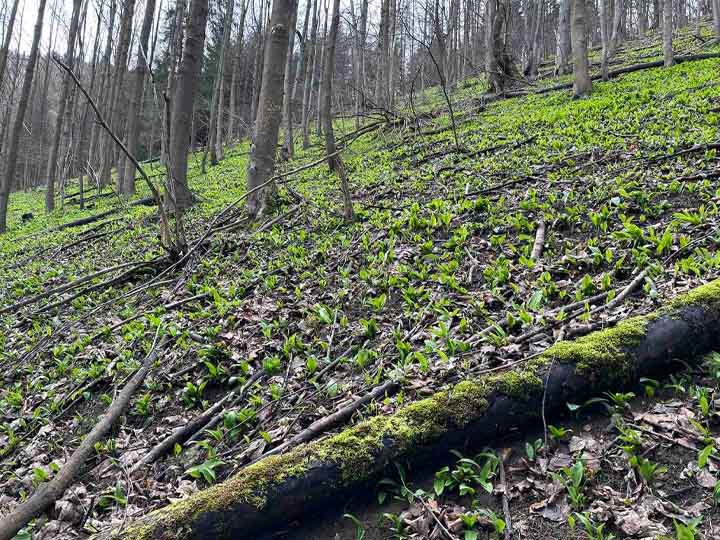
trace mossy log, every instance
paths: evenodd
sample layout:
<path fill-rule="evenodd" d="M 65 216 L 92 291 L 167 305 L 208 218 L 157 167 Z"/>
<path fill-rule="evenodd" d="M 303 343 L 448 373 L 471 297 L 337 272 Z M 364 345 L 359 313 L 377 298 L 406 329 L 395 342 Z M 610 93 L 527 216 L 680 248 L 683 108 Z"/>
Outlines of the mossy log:
<path fill-rule="evenodd" d="M 544 408 L 547 415 L 557 413 L 569 402 L 579 402 L 605 391 L 619 391 L 635 385 L 641 377 L 662 377 L 683 366 L 678 360 L 693 362 L 720 344 L 720 283 L 719 279 L 677 298 L 659 311 L 624 321 L 612 328 L 593 333 L 574 341 L 560 342 L 518 369 L 462 382 L 427 399 L 410 404 L 392 415 L 374 417 L 329 438 L 300 446 L 283 455 L 269 457 L 242 470 L 226 481 L 138 519 L 120 531 L 106 533 L 103 537 L 126 540 L 233 539 L 256 539 L 307 513 L 339 503 L 348 495 L 371 486 L 393 460 L 421 461 L 439 457 L 447 458 L 448 450 L 468 446 L 483 447 L 513 429 L 538 421 Z"/>

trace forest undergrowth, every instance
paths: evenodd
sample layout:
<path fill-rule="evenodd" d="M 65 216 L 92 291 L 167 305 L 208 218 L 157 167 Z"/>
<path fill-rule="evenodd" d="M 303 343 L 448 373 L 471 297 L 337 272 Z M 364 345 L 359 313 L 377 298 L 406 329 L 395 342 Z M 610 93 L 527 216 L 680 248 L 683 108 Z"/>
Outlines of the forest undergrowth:
<path fill-rule="evenodd" d="M 385 414 L 462 379 L 518 365 L 560 339 L 570 339 L 649 311 L 680 293 L 720 275 L 717 180 L 720 176 L 720 57 L 631 73 L 593 87 L 592 97 L 574 101 L 566 90 L 485 103 L 483 80 L 468 80 L 452 93 L 458 144 L 439 89 L 428 90 L 388 123 L 379 114 L 365 118 L 366 132 L 357 132 L 351 119 L 336 122 L 357 216 L 351 224 L 342 220 L 340 189 L 325 164 L 304 168 L 324 157 L 319 143 L 281 167 L 279 186 L 278 203 L 271 216 L 251 223 L 235 201 L 243 196 L 248 143 L 236 144 L 219 165 L 200 175 L 198 159 L 191 159 L 190 182 L 199 199 L 185 220 L 192 253 L 179 264 L 168 260 L 158 242 L 156 209 L 87 192 L 84 211 L 73 197 L 51 216 L 42 215 L 43 192 L 17 193 L 10 202 L 10 232 L 0 239 L 0 512 L 7 510 L 52 477 L 163 335 L 159 360 L 110 436 L 99 442 L 85 472 L 57 506 L 40 538 L 78 537 L 131 518 L 224 479 L 331 413 L 350 407 L 352 415 L 343 425 L 377 414 Z M 618 67 L 662 58 L 661 45 L 655 37 L 623 46 Z M 675 46 L 679 53 L 720 52 L 687 33 L 679 33 Z M 390 380 L 397 381 L 381 399 L 352 408 L 357 399 Z M 97 214 L 105 217 L 83 225 L 62 226 Z M 566 81 L 540 77 L 537 89 Z M 150 163 L 148 174 L 162 172 Z"/>

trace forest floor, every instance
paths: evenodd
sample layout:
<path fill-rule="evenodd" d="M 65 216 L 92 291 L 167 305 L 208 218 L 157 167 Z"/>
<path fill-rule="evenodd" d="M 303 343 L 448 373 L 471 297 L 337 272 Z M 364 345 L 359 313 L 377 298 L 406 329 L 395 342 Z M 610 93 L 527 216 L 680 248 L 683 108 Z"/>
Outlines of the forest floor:
<path fill-rule="evenodd" d="M 285 177 L 275 214 L 260 223 L 249 223 L 239 207 L 228 207 L 244 193 L 247 143 L 236 145 L 219 165 L 200 176 L 195 155 L 189 176 L 200 201 L 186 218 L 190 242 L 211 235 L 180 268 L 168 262 L 158 242 L 157 221 L 153 207 L 120 205 L 112 196 L 87 201 L 94 206 L 80 211 L 72 200 L 51 216 L 42 215 L 43 192 L 17 193 L 10 200 L 11 231 L 0 239 L 0 469 L 0 515 L 52 477 L 163 333 L 167 338 L 155 367 L 110 437 L 97 444 L 89 466 L 49 517 L 29 526 L 38 538 L 77 538 L 130 519 L 223 479 L 315 421 L 331 414 L 390 378 L 401 382 L 399 391 L 354 413 L 351 423 L 378 413 L 385 414 L 458 380 L 515 365 L 562 338 L 571 338 L 651 310 L 682 292 L 720 275 L 717 179 L 720 175 L 720 57 L 627 74 L 606 83 L 595 83 L 591 98 L 574 101 L 566 90 L 485 103 L 483 81 L 469 80 L 454 91 L 458 142 L 437 88 L 414 98 L 418 122 L 397 122 L 357 136 L 350 121 L 337 123 L 358 219 L 347 224 L 338 213 L 342 203 L 336 179 L 321 165 Z M 523 464 L 524 448 L 515 451 L 506 465 L 512 486 L 545 494 L 549 515 L 565 500 L 540 461 L 560 457 L 567 466 L 576 463 L 572 439 Z M 223 399 L 217 423 L 172 448 L 139 474 L 130 470 L 160 441 Z M 604 500 L 656 501 L 648 482 L 623 477 L 624 472 L 609 468 Z M 621 458 L 616 445 L 604 445 L 621 434 L 619 424 L 607 432 L 607 420 L 596 420 L 589 431 L 574 423 L 575 446 Z M 679 473 L 694 456 L 664 452 L 663 441 L 644 436 L 639 454 Z M 660 42 L 654 37 L 624 45 L 615 67 L 661 59 Z M 720 47 L 707 45 L 707 28 L 703 39 L 679 32 L 674 48 L 680 53 L 720 52 Z M 595 513 L 588 503 L 574 506 L 617 532 L 616 506 Z M 321 159 L 323 150 L 319 143 L 282 166 L 286 172 Z M 601 307 L 632 283 L 640 284 L 624 302 L 605 310 Z M 63 223 L 117 209 L 98 222 L 60 229 Z M 536 82 L 536 89 L 570 80 L 547 77 Z M 555 532 L 555 522 L 533 521 L 532 526 Z M 687 392 L 698 405 L 688 411 L 698 411 L 702 392 Z M 627 414 L 642 411 L 645 403 L 633 401 Z M 718 407 L 709 390 L 709 419 Z M 36 217 L 24 225 L 20 217 L 29 211 Z M 531 256 L 537 239 L 542 251 Z"/>

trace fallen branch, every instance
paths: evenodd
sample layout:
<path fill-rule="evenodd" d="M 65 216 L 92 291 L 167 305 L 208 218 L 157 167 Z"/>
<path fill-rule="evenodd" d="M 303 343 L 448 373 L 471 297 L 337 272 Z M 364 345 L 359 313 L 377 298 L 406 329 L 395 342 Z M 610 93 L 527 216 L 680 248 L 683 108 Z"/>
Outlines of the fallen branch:
<path fill-rule="evenodd" d="M 192 420 L 176 429 L 167 437 L 157 444 L 139 461 L 130 469 L 130 474 L 134 473 L 142 466 L 151 464 L 172 450 L 176 444 L 181 444 L 193 435 L 205 427 L 215 416 L 220 411 L 224 411 L 224 406 L 228 401 L 242 398 L 245 393 L 260 377 L 263 371 L 258 369 L 245 384 L 237 392 L 233 391 L 227 394 L 219 401 L 200 415 Z"/>
<path fill-rule="evenodd" d="M 541 257 L 544 245 L 546 232 L 546 225 L 544 219 L 540 218 L 538 222 L 538 226 L 536 231 L 536 235 L 531 253 L 530 259 L 534 261 L 538 261 Z"/>
<path fill-rule="evenodd" d="M 140 368 L 126 384 L 113 401 L 107 411 L 70 457 L 55 477 L 47 483 L 38 488 L 33 495 L 0 521 L 0 540 L 11 540 L 28 523 L 51 507 L 56 501 L 60 499 L 65 491 L 72 483 L 83 467 L 86 461 L 95 451 L 94 445 L 103 438 L 119 418 L 129 403 L 133 394 L 144 381 L 158 357 L 160 351 L 169 339 L 163 338 L 159 345 L 155 344 Z"/>
<path fill-rule="evenodd" d="M 391 395 L 397 391 L 399 384 L 394 381 L 389 381 L 377 387 L 369 393 L 354 401 L 350 404 L 330 415 L 315 422 L 308 427 L 285 442 L 267 452 L 264 457 L 283 453 L 287 450 L 300 444 L 308 442 L 316 438 L 321 434 L 346 421 L 361 407 L 370 402 L 386 395 Z"/>

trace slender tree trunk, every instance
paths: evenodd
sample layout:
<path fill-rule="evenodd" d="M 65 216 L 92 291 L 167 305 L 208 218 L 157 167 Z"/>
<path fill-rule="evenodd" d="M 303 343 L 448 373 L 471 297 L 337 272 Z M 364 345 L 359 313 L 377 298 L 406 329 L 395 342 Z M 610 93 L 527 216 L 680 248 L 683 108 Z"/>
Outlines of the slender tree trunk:
<path fill-rule="evenodd" d="M 284 86 L 283 117 L 283 123 L 285 131 L 284 136 L 284 148 L 288 159 L 292 158 L 294 154 L 293 127 L 292 110 L 293 112 L 292 91 L 292 85 L 294 78 L 293 66 L 294 67 L 293 55 L 295 39 L 296 16 L 297 10 L 297 0 L 294 0 L 293 15 L 290 22 L 288 50 L 285 67 Z"/>
<path fill-rule="evenodd" d="M 187 4 L 185 0 L 177 0 L 175 8 L 175 18 L 171 40 L 169 56 L 170 60 L 170 64 L 168 68 L 168 79 L 163 101 L 163 117 L 164 127 L 161 131 L 161 162 L 166 165 L 169 171 L 170 165 L 169 150 L 170 138 L 170 130 L 172 123 L 172 100 L 175 97 L 177 73 L 182 57 L 184 30 L 184 22 Z M 190 138 L 195 133 L 191 125 L 191 131 Z"/>
<path fill-rule="evenodd" d="M 7 61 L 7 57 L 11 42 L 19 1 L 20 0 L 14 0 L 5 30 L 4 41 L 2 48 L 0 51 L 0 88 L 2 87 Z"/>
<path fill-rule="evenodd" d="M 126 146 L 131 154 L 137 157 L 138 153 L 143 98 L 146 78 L 148 73 L 148 45 L 153 22 L 155 7 L 155 0 L 146 0 L 144 17 L 138 46 L 137 63 L 134 75 L 133 87 L 131 93 L 130 106 L 128 112 L 128 125 L 126 139 Z M 122 177 L 119 184 L 119 193 L 126 196 L 135 194 L 135 179 L 136 169 L 132 162 L 123 156 L 120 161 L 125 165 L 118 171 L 118 175 Z"/>
<path fill-rule="evenodd" d="M 586 4 L 586 0 L 572 0 L 572 14 L 571 33 L 574 67 L 574 97 L 578 98 L 586 95 L 590 93 L 592 88 L 592 83 L 589 72 L 588 46 Z"/>
<path fill-rule="evenodd" d="M 378 54 L 376 84 L 375 99 L 377 105 L 382 108 L 387 106 L 385 92 L 387 85 L 387 74 L 389 43 L 389 18 L 390 0 L 381 0 L 381 13 L 380 26 L 378 38 Z"/>
<path fill-rule="evenodd" d="M 274 170 L 279 128 L 282 120 L 283 81 L 288 47 L 290 22 L 295 5 L 295 0 L 274 0 L 268 36 L 266 41 L 261 89 L 247 173 L 247 191 L 257 190 L 250 194 L 247 200 L 247 208 L 250 215 L 255 216 L 264 211 L 267 204 L 267 195 L 268 187 L 261 188 L 271 177 Z"/>
<path fill-rule="evenodd" d="M 673 5 L 672 0 L 663 0 L 663 45 L 664 65 L 667 67 L 674 65 L 674 56 L 672 40 L 673 36 Z"/>
<path fill-rule="evenodd" d="M 712 0 L 713 25 L 716 42 L 720 42 L 720 0 Z"/>
<path fill-rule="evenodd" d="M 110 127 L 116 135 L 121 136 L 120 124 L 125 107 L 122 95 L 122 87 L 127 67 L 135 4 L 135 0 L 125 0 L 123 6 L 118 49 L 115 58 L 115 72 L 108 103 L 110 110 Z M 117 150 L 116 144 L 107 134 L 104 139 L 103 150 L 103 157 L 100 174 L 101 184 L 106 185 L 110 184 L 111 178 L 111 170 Z M 120 175 L 117 178 L 119 184 Z"/>
<path fill-rule="evenodd" d="M 311 37 L 308 47 L 308 61 L 304 81 L 302 113 L 303 148 L 306 149 L 310 147 L 309 126 L 310 105 L 315 69 L 317 58 L 317 35 L 319 23 L 318 17 L 319 15 L 319 0 L 314 0 L 313 19 Z"/>
<path fill-rule="evenodd" d="M 619 45 L 623 15 L 625 9 L 624 0 L 614 0 L 614 13 L 608 53 L 609 58 L 613 58 Z"/>
<path fill-rule="evenodd" d="M 227 128 L 227 135 L 229 140 L 232 141 L 236 138 L 235 128 L 236 118 L 238 115 L 237 101 L 238 87 L 239 86 L 238 79 L 241 68 L 241 61 L 244 42 L 244 29 L 247 10 L 247 0 L 242 0 L 241 7 L 238 36 L 233 61 L 233 67 L 231 81 L 230 104 L 229 114 Z"/>
<path fill-rule="evenodd" d="M 319 69 L 319 87 L 322 88 L 324 73 L 324 59 L 326 50 L 325 43 L 327 39 L 328 25 L 328 10 L 329 12 L 328 0 L 324 0 L 324 11 L 325 15 L 323 25 L 323 30 L 322 34 L 323 38 L 323 45 L 320 49 L 319 54 L 320 54 Z M 318 137 L 322 136 L 322 125 L 320 112 L 322 96 L 319 88 L 317 95 L 317 110 L 315 126 L 316 130 L 316 134 Z"/>
<path fill-rule="evenodd" d="M 225 71 L 227 64 L 227 58 L 229 54 L 230 44 L 230 39 L 232 31 L 232 25 L 234 14 L 234 0 L 228 0 L 226 6 L 226 11 L 225 26 L 223 34 L 223 41 L 220 61 L 221 65 L 216 115 L 215 158 L 216 162 L 224 158 L 224 128 L 225 124 L 224 120 L 225 116 L 224 111 L 225 89 Z"/>
<path fill-rule="evenodd" d="M 256 120 L 259 99 L 261 90 L 264 52 L 265 45 L 264 24 L 264 2 L 261 0 L 260 9 L 259 25 L 257 31 L 257 40 L 253 76 L 253 89 L 251 107 L 250 121 L 254 124 Z"/>
<path fill-rule="evenodd" d="M 63 133 L 63 123 L 68 128 L 72 119 L 66 117 L 67 103 L 72 80 L 69 75 L 65 74 L 63 76 L 55 128 L 48 164 L 47 177 L 47 185 L 45 197 L 45 209 L 48 213 L 53 211 L 55 207 L 55 189 L 60 143 Z M 75 55 L 75 44 L 77 40 L 77 34 L 79 23 L 80 10 L 83 0 L 73 0 L 73 8 L 66 49 L 65 63 L 73 70 Z"/>
<path fill-rule="evenodd" d="M 322 112 L 326 144 L 326 152 L 330 169 L 336 173 L 340 180 L 344 203 L 344 218 L 350 221 L 353 217 L 353 211 L 345 169 L 341 157 L 336 154 L 336 146 L 332 121 L 332 85 L 335 60 L 335 54 L 340 15 L 340 0 L 333 0 L 333 15 L 329 34 L 327 38 L 324 69 L 325 73 L 323 81 L 322 94 Z"/>
<path fill-rule="evenodd" d="M 608 9 L 610 0 L 599 0 L 599 7 L 600 10 L 599 17 L 600 30 L 602 47 L 601 58 L 601 72 L 603 81 L 608 81 L 609 44 L 608 27 Z"/>
<path fill-rule="evenodd" d="M 23 123 L 33 82 L 35 67 L 37 61 L 39 44 L 42 32 L 46 4 L 46 0 L 39 0 L 38 15 L 36 21 L 30 53 L 27 60 L 22 88 L 17 108 L 13 130 L 11 134 L 6 160 L 5 175 L 0 176 L 0 233 L 4 233 L 7 229 L 7 210 L 9 197 L 15 178 L 18 156 L 19 145 L 21 136 L 24 131 Z"/>
<path fill-rule="evenodd" d="M 187 182 L 187 169 L 195 95 L 197 90 L 204 51 L 208 10 L 208 0 L 191 0 L 182 57 L 175 82 L 175 91 L 172 106 L 169 153 L 171 195 L 176 209 L 181 211 L 190 207 L 194 200 Z"/>

